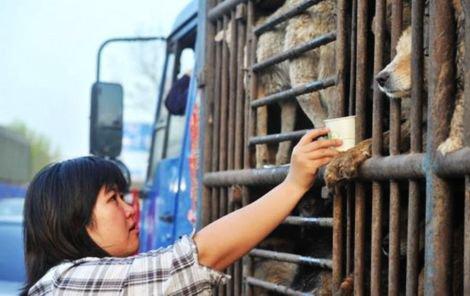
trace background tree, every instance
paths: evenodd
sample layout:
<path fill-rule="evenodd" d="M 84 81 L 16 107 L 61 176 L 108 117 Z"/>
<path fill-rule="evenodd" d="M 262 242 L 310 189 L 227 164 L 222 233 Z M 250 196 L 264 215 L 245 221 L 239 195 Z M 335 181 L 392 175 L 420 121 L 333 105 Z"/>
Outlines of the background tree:
<path fill-rule="evenodd" d="M 11 123 L 7 128 L 25 137 L 30 145 L 31 156 L 30 179 L 42 168 L 46 165 L 52 162 L 59 160 L 60 156 L 60 153 L 58 149 L 54 149 L 51 144 L 50 139 L 26 126 L 25 122 L 17 121 Z"/>

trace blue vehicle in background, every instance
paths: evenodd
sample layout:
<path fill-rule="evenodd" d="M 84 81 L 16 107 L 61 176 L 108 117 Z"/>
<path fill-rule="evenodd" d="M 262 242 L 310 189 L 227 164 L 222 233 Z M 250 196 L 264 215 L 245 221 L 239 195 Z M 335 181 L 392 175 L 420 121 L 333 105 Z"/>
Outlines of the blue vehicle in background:
<path fill-rule="evenodd" d="M 140 226 L 141 252 L 170 245 L 181 235 L 190 234 L 198 222 L 198 197 L 200 196 L 202 175 L 201 169 L 200 136 L 204 128 L 200 119 L 203 112 L 196 78 L 202 70 L 204 53 L 204 34 L 197 34 L 204 31 L 205 26 L 204 21 L 205 1 L 192 0 L 180 13 L 176 19 L 171 33 L 166 37 L 144 37 L 116 38 L 105 41 L 98 51 L 97 79 L 92 88 L 92 98 L 90 122 L 90 153 L 117 161 L 122 146 L 123 106 L 123 90 L 121 85 L 99 81 L 100 54 L 104 46 L 110 42 L 163 41 L 167 44 L 159 89 L 157 104 L 152 132 L 152 140 L 145 184 L 140 193 L 142 202 Z"/>
<path fill-rule="evenodd" d="M 141 252 L 170 245 L 182 235 L 191 233 L 196 226 L 198 214 L 197 201 L 200 195 L 201 181 L 200 135 L 202 130 L 200 95 L 198 91 L 196 75 L 202 70 L 204 42 L 203 38 L 198 38 L 197 32 L 203 32 L 204 20 L 199 13 L 205 4 L 201 1 L 192 1 L 177 17 L 171 33 L 167 39 L 166 53 L 159 93 L 146 183 L 143 196 L 143 202 L 141 216 Z M 182 56 L 189 51 L 192 52 L 192 61 L 183 61 Z M 188 68 L 192 69 L 191 73 L 187 73 Z"/>
<path fill-rule="evenodd" d="M 13 295 L 18 295 L 20 290 L 24 284 L 26 277 L 24 264 L 23 241 L 23 215 L 24 197 L 20 196 L 12 197 L 0 197 L 0 235 L 2 242 L 0 245 L 0 296 Z"/>

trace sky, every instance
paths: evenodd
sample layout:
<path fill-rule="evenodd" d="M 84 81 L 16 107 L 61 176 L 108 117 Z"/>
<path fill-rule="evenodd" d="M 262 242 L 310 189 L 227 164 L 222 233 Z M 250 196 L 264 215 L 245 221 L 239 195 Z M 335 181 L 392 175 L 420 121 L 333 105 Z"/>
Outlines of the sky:
<path fill-rule="evenodd" d="M 23 121 L 28 127 L 50 139 L 52 146 L 59 149 L 62 160 L 88 154 L 89 144 L 90 89 L 96 75 L 96 54 L 101 43 L 108 38 L 139 35 L 166 35 L 170 32 L 174 19 L 179 12 L 189 1 L 185 0 L 164 1 L 160 0 L 1 0 L 0 4 L 0 125 L 7 125 L 15 120 Z M 153 118 L 155 101 L 155 87 L 145 79 L 135 73 L 142 50 L 146 52 L 152 50 L 151 59 L 164 59 L 155 53 L 164 46 L 155 44 L 138 47 L 130 45 L 114 44 L 103 50 L 101 76 L 104 81 L 124 81 L 125 99 L 125 120 L 150 122 Z M 128 98 L 128 94 L 139 83 L 143 86 L 145 94 L 132 92 L 133 102 Z M 144 89 L 150 87 L 148 92 Z"/>

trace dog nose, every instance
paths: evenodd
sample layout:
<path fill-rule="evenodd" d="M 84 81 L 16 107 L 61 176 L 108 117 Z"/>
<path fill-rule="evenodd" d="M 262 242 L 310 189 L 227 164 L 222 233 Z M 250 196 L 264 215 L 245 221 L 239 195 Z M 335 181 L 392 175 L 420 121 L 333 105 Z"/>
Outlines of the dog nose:
<path fill-rule="evenodd" d="M 383 71 L 379 73 L 378 73 L 375 78 L 378 84 L 383 87 L 385 86 L 385 84 L 389 78 L 389 73 L 387 71 Z"/>

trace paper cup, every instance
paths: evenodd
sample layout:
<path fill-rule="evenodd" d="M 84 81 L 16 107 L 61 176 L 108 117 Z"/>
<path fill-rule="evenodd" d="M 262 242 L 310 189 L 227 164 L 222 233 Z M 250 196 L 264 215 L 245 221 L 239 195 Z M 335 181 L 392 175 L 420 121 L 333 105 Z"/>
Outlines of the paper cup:
<path fill-rule="evenodd" d="M 344 151 L 349 149 L 355 146 L 356 142 L 355 141 L 355 120 L 356 116 L 346 116 L 348 117 L 343 117 L 331 119 L 324 120 L 325 126 L 329 128 L 331 132 L 327 135 L 329 139 L 340 139 L 343 141 L 343 145 L 337 148 L 338 151 Z"/>

